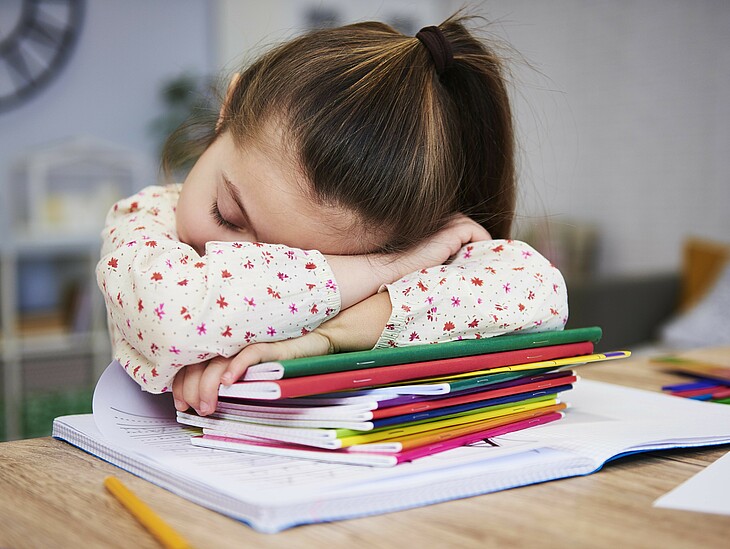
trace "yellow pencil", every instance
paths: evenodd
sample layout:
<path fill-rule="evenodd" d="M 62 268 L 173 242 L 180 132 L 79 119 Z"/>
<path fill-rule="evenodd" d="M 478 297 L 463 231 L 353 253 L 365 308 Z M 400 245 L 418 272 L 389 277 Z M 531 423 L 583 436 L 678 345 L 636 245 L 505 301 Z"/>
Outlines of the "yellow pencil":
<path fill-rule="evenodd" d="M 111 476 L 104 479 L 104 486 L 163 546 L 170 549 L 185 549 L 190 547 L 186 540 L 167 524 L 132 492 L 117 478 Z"/>

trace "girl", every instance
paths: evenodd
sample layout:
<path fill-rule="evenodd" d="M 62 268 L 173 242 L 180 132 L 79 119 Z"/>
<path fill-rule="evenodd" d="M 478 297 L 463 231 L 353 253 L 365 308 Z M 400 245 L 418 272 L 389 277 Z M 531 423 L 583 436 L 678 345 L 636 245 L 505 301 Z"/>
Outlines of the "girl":
<path fill-rule="evenodd" d="M 567 319 L 567 294 L 561 274 L 527 244 L 508 240 L 514 210 L 515 190 L 512 120 L 500 58 L 468 32 L 460 18 L 451 18 L 438 27 L 427 27 L 411 38 L 377 22 L 314 31 L 270 51 L 232 80 L 216 122 L 188 143 L 188 157 L 164 158 L 168 170 L 191 158 L 196 160 L 182 186 L 151 187 L 115 205 L 108 215 L 97 278 L 105 297 L 115 357 L 146 391 L 173 392 L 177 409 L 209 414 L 215 410 L 218 386 L 238 380 L 248 366 L 263 361 L 370 348 L 493 336 L 513 331 L 562 329 Z"/>

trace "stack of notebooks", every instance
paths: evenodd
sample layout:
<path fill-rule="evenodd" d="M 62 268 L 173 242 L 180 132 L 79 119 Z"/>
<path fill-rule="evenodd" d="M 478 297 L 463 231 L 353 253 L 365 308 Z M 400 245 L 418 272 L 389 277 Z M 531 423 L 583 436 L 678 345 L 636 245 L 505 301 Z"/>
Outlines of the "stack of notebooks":
<path fill-rule="evenodd" d="M 202 428 L 202 434 L 191 438 L 195 446 L 375 466 L 390 466 L 490 438 L 561 419 L 566 406 L 559 394 L 572 388 L 577 378 L 571 368 L 584 363 L 628 357 L 628 351 L 594 354 L 594 346 L 601 338 L 601 328 L 593 327 L 551 332 L 514 334 L 485 339 L 338 354 L 261 364 L 249 368 L 241 382 L 220 389 L 220 402 L 215 413 L 206 417 L 179 411 L 176 419 L 183 424 Z"/>

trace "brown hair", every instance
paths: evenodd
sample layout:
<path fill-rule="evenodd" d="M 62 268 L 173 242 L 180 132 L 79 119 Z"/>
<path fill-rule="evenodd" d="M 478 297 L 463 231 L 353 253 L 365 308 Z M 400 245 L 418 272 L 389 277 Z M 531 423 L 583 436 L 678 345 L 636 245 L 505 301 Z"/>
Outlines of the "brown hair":
<path fill-rule="evenodd" d="M 314 199 L 356 211 L 367 226 L 379 227 L 390 236 L 381 251 L 401 251 L 439 230 L 457 212 L 465 213 L 484 226 L 495 239 L 509 237 L 515 206 L 515 178 L 512 118 L 501 57 L 466 29 L 462 18 L 453 17 L 438 26 L 453 49 L 453 64 L 439 76 L 428 49 L 419 39 L 404 35 L 383 23 L 370 22 L 312 31 L 273 49 L 244 70 L 224 105 L 219 126 L 193 140 L 191 154 L 197 155 L 221 133 L 230 130 L 236 143 L 243 144 L 268 122 L 278 119 L 303 172 L 311 183 Z M 163 166 L 167 170 L 179 160 L 170 158 L 168 145 L 163 155 Z"/>

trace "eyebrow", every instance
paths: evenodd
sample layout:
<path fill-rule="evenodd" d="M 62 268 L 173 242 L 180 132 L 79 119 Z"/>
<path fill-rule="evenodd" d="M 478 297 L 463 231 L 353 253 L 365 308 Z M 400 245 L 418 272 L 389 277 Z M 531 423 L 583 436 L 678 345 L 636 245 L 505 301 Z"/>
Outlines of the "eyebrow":
<path fill-rule="evenodd" d="M 251 226 L 250 219 L 245 208 L 241 199 L 240 193 L 238 189 L 230 180 L 227 174 L 223 173 L 222 178 L 226 189 L 229 195 L 235 203 L 239 209 L 242 215 L 244 221 L 249 228 Z"/>

